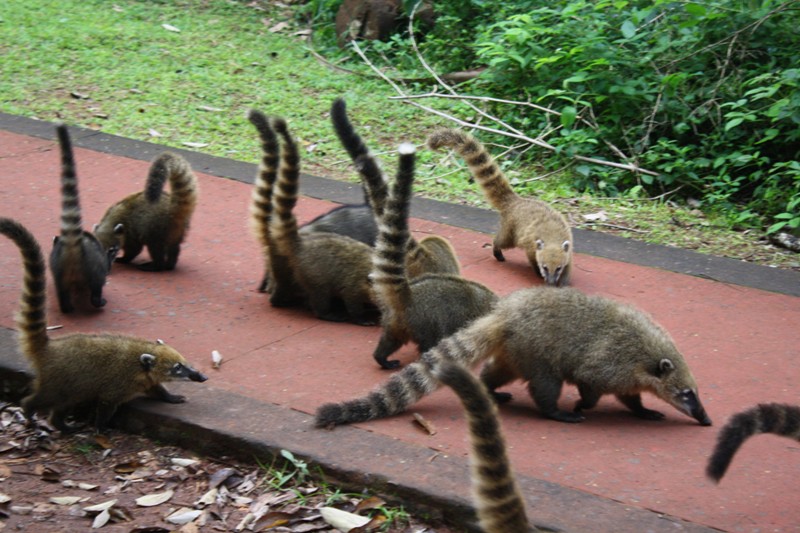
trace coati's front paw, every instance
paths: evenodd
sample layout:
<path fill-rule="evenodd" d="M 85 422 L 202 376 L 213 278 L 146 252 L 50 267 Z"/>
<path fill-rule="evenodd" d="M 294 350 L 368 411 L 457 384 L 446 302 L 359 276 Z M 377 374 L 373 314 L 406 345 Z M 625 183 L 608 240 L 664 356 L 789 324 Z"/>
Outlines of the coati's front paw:
<path fill-rule="evenodd" d="M 97 298 L 93 297 L 91 301 L 92 305 L 97 308 L 100 308 L 105 306 L 107 302 L 108 301 L 104 298 L 100 297 L 101 298 Z"/>
<path fill-rule="evenodd" d="M 161 395 L 160 399 L 165 402 L 174 404 L 185 403 L 186 401 L 186 397 L 182 395 L 172 394 Z"/>
<path fill-rule="evenodd" d="M 401 364 L 400 361 L 396 360 L 391 360 L 385 359 L 381 361 L 378 361 L 379 365 L 384 369 L 394 369 L 399 368 Z"/>
<path fill-rule="evenodd" d="M 645 408 L 641 408 L 633 412 L 638 417 L 647 420 L 661 420 L 665 418 L 665 415 L 661 412 Z"/>
<path fill-rule="evenodd" d="M 586 419 L 580 411 L 565 411 L 559 410 L 551 413 L 544 414 L 547 417 L 561 422 L 572 423 L 578 423 L 583 421 Z"/>
<path fill-rule="evenodd" d="M 499 404 L 507 403 L 512 400 L 513 396 L 512 393 L 491 391 L 491 394 L 495 402 Z"/>
<path fill-rule="evenodd" d="M 495 247 L 494 249 L 493 247 L 493 254 L 496 260 L 500 262 L 504 262 L 505 260 L 504 254 L 502 252 L 500 248 Z"/>

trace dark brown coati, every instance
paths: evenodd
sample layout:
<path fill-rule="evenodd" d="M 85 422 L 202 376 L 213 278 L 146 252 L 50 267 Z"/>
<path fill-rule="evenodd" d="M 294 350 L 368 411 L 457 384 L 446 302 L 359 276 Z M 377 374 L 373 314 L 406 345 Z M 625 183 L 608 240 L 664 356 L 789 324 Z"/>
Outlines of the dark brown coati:
<path fill-rule="evenodd" d="M 61 154 L 61 187 L 62 203 L 60 235 L 54 238 L 53 246 L 49 259 L 49 265 L 56 287 L 60 311 L 67 314 L 75 309 L 72 299 L 88 296 L 91 303 L 95 308 L 102 308 L 106 303 L 102 293 L 111 264 L 119 249 L 113 244 L 105 249 L 93 234 L 83 230 L 78 190 L 75 160 L 67 125 L 59 124 L 56 128 Z"/>
<path fill-rule="evenodd" d="M 505 261 L 502 250 L 517 247 L 524 250 L 531 265 L 541 276 L 548 285 L 563 286 L 569 282 L 574 251 L 572 232 L 564 216 L 543 201 L 531 198 L 524 198 L 515 193 L 507 179 L 483 145 L 468 133 L 453 129 L 442 129 L 433 133 L 428 140 L 429 147 L 435 150 L 444 147 L 452 148 L 463 157 L 476 181 L 480 184 L 489 202 L 500 213 L 500 227 L 493 241 L 493 254 L 498 261 Z"/>
<path fill-rule="evenodd" d="M 150 167 L 144 191 L 132 194 L 110 207 L 93 231 L 104 246 L 118 245 L 124 254 L 115 261 L 123 263 L 130 263 L 146 246 L 152 261 L 138 265 L 139 269 L 146 271 L 174 270 L 178 259 L 182 243 L 188 231 L 191 218 L 196 206 L 198 193 L 197 180 L 189 164 L 183 157 L 166 151 L 155 159 Z M 166 181 L 170 182 L 171 193 L 167 194 L 163 190 Z M 121 235 L 115 229 L 121 224 L 123 229 Z"/>
<path fill-rule="evenodd" d="M 471 443 L 471 468 L 472 490 L 480 526 L 484 533 L 500 533 L 538 531 L 535 527 L 530 526 L 526 516 L 524 501 L 515 480 L 506 451 L 505 441 L 498 418 L 497 408 L 484 386 L 471 373 L 468 369 L 453 361 L 442 359 L 432 369 L 432 375 L 455 392 L 464 406 Z"/>
<path fill-rule="evenodd" d="M 400 145 L 398 174 L 390 195 L 386 200 L 379 226 L 379 235 L 375 250 L 371 277 L 376 298 L 381 314 L 382 335 L 373 356 L 382 367 L 389 369 L 398 367 L 400 362 L 387 358 L 410 340 L 416 343 L 422 352 L 434 347 L 441 340 L 490 310 L 497 298 L 492 291 L 479 283 L 467 280 L 456 274 L 430 273 L 411 278 L 407 271 L 407 244 L 410 239 L 408 224 L 409 205 L 414 175 L 415 147 L 410 144 Z"/>
<path fill-rule="evenodd" d="M 706 472 L 709 477 L 717 483 L 725 474 L 735 454 L 747 439 L 757 434 L 770 433 L 800 441 L 800 406 L 772 403 L 758 405 L 738 413 L 731 417 L 718 435 L 718 439 L 713 453 L 708 462 Z"/>
<path fill-rule="evenodd" d="M 332 106 L 331 115 L 334 128 L 341 143 L 351 157 L 362 178 L 367 197 L 377 220 L 380 221 L 388 193 L 386 179 L 379 163 L 371 153 L 353 127 L 347 115 L 345 102 L 341 98 L 335 100 Z M 406 258 L 409 277 L 414 277 L 427 273 L 443 273 L 460 274 L 460 265 L 452 245 L 445 239 L 436 235 L 427 236 L 418 242 L 409 235 Z"/>
<path fill-rule="evenodd" d="M 517 379 L 527 381 L 529 392 L 543 416 L 565 422 L 581 422 L 584 418 L 582 411 L 594 407 L 603 394 L 613 394 L 637 416 L 652 420 L 661 419 L 665 415 L 642 406 L 641 393 L 648 391 L 704 425 L 712 424 L 698 397 L 696 382 L 684 359 L 667 333 L 642 312 L 632 307 L 598 296 L 590 296 L 569 288 L 538 287 L 517 291 L 499 300 L 491 312 L 442 341 L 365 398 L 320 406 L 316 414 L 316 425 L 320 427 L 364 421 L 400 413 L 424 396 L 438 388 L 438 381 L 431 375 L 430 368 L 444 357 L 472 367 L 481 360 L 487 361 L 480 378 L 499 401 L 508 400 L 510 395 L 495 392 L 497 388 Z M 577 385 L 581 397 L 573 411 L 560 410 L 557 404 L 564 381 Z"/>
<path fill-rule="evenodd" d="M 33 392 L 22 400 L 22 407 L 29 420 L 34 413 L 49 413 L 51 423 L 60 430 L 69 430 L 64 418 L 72 414 L 74 409 L 92 405 L 95 409 L 94 424 L 100 429 L 113 415 L 119 405 L 140 394 L 145 394 L 166 402 L 179 403 L 185 401 L 182 396 L 170 394 L 163 386 L 163 382 L 174 380 L 206 381 L 207 377 L 190 366 L 181 354 L 162 342 L 112 334 L 74 334 L 50 339 L 46 327 L 46 287 L 44 259 L 39 245 L 29 231 L 16 221 L 0 217 L 0 233 L 13 240 L 20 250 L 24 266 L 23 286 L 19 312 L 16 317 L 20 350 L 30 361 L 34 370 Z"/>
<path fill-rule="evenodd" d="M 286 258 L 288 267 L 285 271 L 293 276 L 290 281 L 297 284 L 315 316 L 326 320 L 339 321 L 350 320 L 361 325 L 374 325 L 378 319 L 369 277 L 372 261 L 372 248 L 363 243 L 342 235 L 324 232 L 300 234 L 293 211 L 298 196 L 299 157 L 296 145 L 287 128 L 286 121 L 275 117 L 267 127 L 277 132 L 281 140 L 279 175 L 272 198 L 274 211 L 270 223 L 271 245 L 276 255 Z M 281 285 L 286 280 L 274 275 L 275 286 L 274 291 L 279 294 L 284 290 Z"/>

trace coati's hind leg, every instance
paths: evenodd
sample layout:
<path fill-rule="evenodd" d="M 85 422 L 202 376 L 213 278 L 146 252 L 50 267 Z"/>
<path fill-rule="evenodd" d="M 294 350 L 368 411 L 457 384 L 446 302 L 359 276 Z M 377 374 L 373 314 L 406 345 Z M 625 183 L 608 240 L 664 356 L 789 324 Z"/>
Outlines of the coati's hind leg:
<path fill-rule="evenodd" d="M 615 396 L 638 417 L 649 420 L 660 420 L 666 417 L 664 414 L 658 411 L 649 409 L 643 406 L 640 394 L 628 395 L 623 395 L 619 394 Z"/>
<path fill-rule="evenodd" d="M 161 243 L 151 243 L 147 245 L 148 252 L 151 257 L 151 261 L 138 265 L 139 270 L 145 271 L 156 272 L 167 270 L 167 262 L 164 260 L 167 252 L 167 247 Z"/>
<path fill-rule="evenodd" d="M 573 423 L 582 422 L 586 418 L 579 412 L 564 411 L 558 408 L 558 400 L 560 396 L 563 382 L 559 377 L 538 375 L 528 383 L 528 389 L 530 394 L 543 416 L 562 422 Z"/>
<path fill-rule="evenodd" d="M 70 313 L 75 309 L 71 301 L 71 293 L 69 289 L 63 288 L 63 284 L 57 283 L 56 282 L 56 286 L 59 287 L 57 291 L 57 296 L 59 304 L 60 311 L 65 314 Z"/>
<path fill-rule="evenodd" d="M 502 250 L 510 248 L 514 246 L 514 239 L 513 226 L 509 224 L 504 224 L 502 218 L 500 222 L 500 227 L 493 241 L 493 254 L 496 259 L 501 262 L 506 261 Z"/>
<path fill-rule="evenodd" d="M 147 396 L 168 403 L 177 404 L 186 402 L 186 397 L 182 395 L 172 394 L 161 383 L 152 387 L 146 391 Z"/>
<path fill-rule="evenodd" d="M 388 357 L 400 348 L 405 343 L 386 330 L 384 330 L 377 346 L 373 354 L 373 357 L 380 366 L 385 369 L 394 369 L 400 367 L 400 361 L 394 360 L 388 360 Z"/>
<path fill-rule="evenodd" d="M 170 271 L 175 269 L 180 254 L 181 248 L 180 243 L 167 247 L 165 269 Z"/>
<path fill-rule="evenodd" d="M 358 297 L 352 298 L 345 298 L 344 304 L 350 321 L 361 326 L 375 326 L 378 322 L 377 313 L 372 310 Z"/>
<path fill-rule="evenodd" d="M 496 392 L 496 389 L 513 381 L 518 378 L 517 372 L 508 365 L 494 358 L 486 363 L 480 375 L 481 380 L 497 403 L 506 403 L 512 399 L 512 394 L 505 392 Z"/>
<path fill-rule="evenodd" d="M 318 318 L 325 320 L 336 322 L 343 322 L 348 321 L 349 317 L 347 312 L 343 310 L 337 310 L 333 304 L 331 296 L 326 292 L 322 291 L 318 291 L 313 294 L 308 295 L 308 303 L 314 315 Z"/>

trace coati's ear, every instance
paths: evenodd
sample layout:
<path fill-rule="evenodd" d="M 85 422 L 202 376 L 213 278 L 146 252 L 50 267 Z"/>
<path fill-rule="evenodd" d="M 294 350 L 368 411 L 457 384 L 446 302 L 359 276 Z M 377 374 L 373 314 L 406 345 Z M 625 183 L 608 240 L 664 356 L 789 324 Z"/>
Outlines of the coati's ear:
<path fill-rule="evenodd" d="M 122 234 L 123 232 L 124 227 L 122 223 L 118 223 L 114 228 L 113 233 L 117 235 Z"/>
<path fill-rule="evenodd" d="M 562 243 L 562 249 L 564 252 L 568 252 L 570 248 L 570 241 L 566 240 Z"/>
<path fill-rule="evenodd" d="M 675 365 L 669 358 L 664 358 L 659 361 L 655 376 L 660 378 L 671 372 L 675 369 Z"/>
<path fill-rule="evenodd" d="M 54 236 L 53 241 L 53 245 L 57 244 L 59 242 L 60 238 L 60 236 Z"/>
<path fill-rule="evenodd" d="M 153 369 L 156 362 L 156 358 L 153 354 L 144 353 L 140 355 L 140 363 L 145 371 L 149 371 Z"/>
<path fill-rule="evenodd" d="M 541 239 L 537 239 L 536 244 L 536 249 L 538 250 L 542 250 L 544 247 L 544 241 Z"/>
<path fill-rule="evenodd" d="M 156 343 L 160 345 L 164 345 L 166 343 L 161 339 L 156 339 Z"/>

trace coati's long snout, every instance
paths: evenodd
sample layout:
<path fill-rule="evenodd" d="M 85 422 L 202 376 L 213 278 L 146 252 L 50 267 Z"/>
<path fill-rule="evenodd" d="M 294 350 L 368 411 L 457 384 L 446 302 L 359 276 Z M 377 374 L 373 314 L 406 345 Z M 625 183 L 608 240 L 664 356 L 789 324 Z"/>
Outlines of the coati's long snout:
<path fill-rule="evenodd" d="M 171 377 L 176 380 L 188 380 L 198 382 L 204 382 L 209 378 L 201 372 L 187 365 L 176 363 L 172 368 L 170 372 Z"/>
<path fill-rule="evenodd" d="M 696 391 L 691 389 L 685 389 L 676 394 L 673 398 L 672 405 L 682 412 L 695 419 L 703 426 L 711 426 L 712 422 L 705 410 Z"/>

